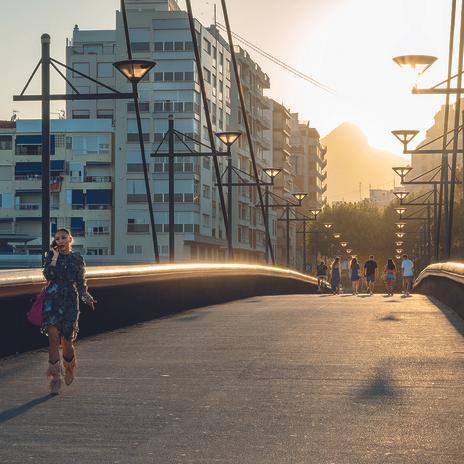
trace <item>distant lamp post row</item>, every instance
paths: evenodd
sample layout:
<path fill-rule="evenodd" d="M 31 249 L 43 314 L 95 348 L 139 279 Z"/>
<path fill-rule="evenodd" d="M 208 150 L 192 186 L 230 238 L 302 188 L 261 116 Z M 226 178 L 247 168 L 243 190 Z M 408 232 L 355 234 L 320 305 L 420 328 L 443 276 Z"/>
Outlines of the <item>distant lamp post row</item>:
<path fill-rule="evenodd" d="M 441 153 L 442 157 L 441 162 L 440 189 L 439 200 L 434 203 L 438 206 L 437 218 L 435 222 L 435 259 L 438 259 L 439 251 L 442 209 L 444 205 L 445 249 L 445 259 L 450 259 L 451 255 L 456 181 L 457 165 L 457 155 L 463 151 L 459 148 L 458 135 L 461 128 L 460 124 L 461 112 L 461 96 L 464 90 L 462 86 L 463 71 L 464 29 L 464 3 L 461 3 L 461 11 L 458 17 L 457 12 L 457 1 L 453 0 L 452 4 L 449 39 L 448 67 L 447 78 L 441 82 L 428 89 L 419 89 L 416 82 L 412 90 L 412 94 L 437 94 L 446 96 L 444 115 L 442 150 L 417 150 L 423 153 Z M 430 55 L 404 55 L 393 58 L 394 62 L 400 66 L 410 68 L 415 74 L 417 78 L 421 75 L 438 59 L 434 56 Z M 396 131 L 399 138 L 403 137 L 403 143 L 406 152 L 408 139 L 414 138 L 417 133 L 416 131 Z M 450 108 L 450 95 L 456 95 L 456 101 L 454 111 L 454 124 L 448 132 Z M 453 75 L 453 64 L 455 49 L 459 49 L 456 74 Z M 449 162 L 448 153 L 452 153 L 451 171 L 450 175 L 451 179 L 448 192 L 448 181 L 449 177 L 448 170 Z M 459 34 L 455 34 L 457 17 L 460 18 Z M 452 150 L 448 150 L 448 144 L 453 141 Z M 448 140 L 448 135 L 451 131 L 453 135 L 452 140 Z M 452 81 L 456 78 L 455 87 L 451 87 Z M 459 43 L 458 47 L 454 47 L 457 39 Z"/>

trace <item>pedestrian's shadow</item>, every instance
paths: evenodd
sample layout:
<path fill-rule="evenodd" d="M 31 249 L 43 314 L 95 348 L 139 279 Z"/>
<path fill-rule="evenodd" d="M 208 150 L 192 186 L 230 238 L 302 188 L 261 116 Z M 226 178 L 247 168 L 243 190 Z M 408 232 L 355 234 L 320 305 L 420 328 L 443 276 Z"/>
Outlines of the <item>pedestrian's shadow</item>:
<path fill-rule="evenodd" d="M 19 406 L 0 412 L 0 424 L 8 421 L 16 417 L 25 413 L 29 410 L 55 397 L 51 395 L 46 395 L 32 400 Z"/>

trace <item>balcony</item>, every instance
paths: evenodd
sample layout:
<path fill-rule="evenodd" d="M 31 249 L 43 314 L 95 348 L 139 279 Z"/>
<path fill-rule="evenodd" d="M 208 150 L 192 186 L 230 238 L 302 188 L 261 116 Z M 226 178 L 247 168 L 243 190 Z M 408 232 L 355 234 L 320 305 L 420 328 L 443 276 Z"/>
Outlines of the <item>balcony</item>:
<path fill-rule="evenodd" d="M 147 195 L 145 194 L 128 194 L 127 197 L 127 203 L 129 204 L 146 203 L 147 201 Z"/>
<path fill-rule="evenodd" d="M 150 229 L 150 228 L 149 224 L 136 224 L 128 223 L 127 226 L 127 233 L 134 234 L 148 234 Z"/>

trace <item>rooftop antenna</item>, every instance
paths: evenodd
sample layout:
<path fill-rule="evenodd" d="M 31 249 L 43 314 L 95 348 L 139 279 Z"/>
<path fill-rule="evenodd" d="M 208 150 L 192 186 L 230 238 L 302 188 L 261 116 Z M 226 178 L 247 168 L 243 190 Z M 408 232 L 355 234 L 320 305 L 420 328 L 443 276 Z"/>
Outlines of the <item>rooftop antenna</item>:
<path fill-rule="evenodd" d="M 21 111 L 15 110 L 13 108 L 13 113 L 10 119 L 11 122 L 13 122 L 17 120 L 18 118 L 18 113 Z"/>

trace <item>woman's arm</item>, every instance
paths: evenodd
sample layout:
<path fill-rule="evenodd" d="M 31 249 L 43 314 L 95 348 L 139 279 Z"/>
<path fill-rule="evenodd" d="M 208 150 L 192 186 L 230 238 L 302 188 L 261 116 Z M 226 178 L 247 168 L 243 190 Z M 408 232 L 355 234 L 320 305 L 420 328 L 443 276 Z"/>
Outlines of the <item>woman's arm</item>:
<path fill-rule="evenodd" d="M 43 274 L 46 280 L 49 281 L 56 279 L 56 265 L 59 253 L 58 252 L 54 250 L 50 250 L 47 254 L 46 256 L 43 270 Z"/>
<path fill-rule="evenodd" d="M 77 288 L 79 295 L 80 299 L 85 303 L 89 305 L 93 308 L 96 302 L 93 298 L 88 291 L 88 289 L 85 274 L 86 271 L 85 262 L 82 256 L 77 255 L 78 261 L 78 269 L 76 279 Z"/>

